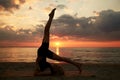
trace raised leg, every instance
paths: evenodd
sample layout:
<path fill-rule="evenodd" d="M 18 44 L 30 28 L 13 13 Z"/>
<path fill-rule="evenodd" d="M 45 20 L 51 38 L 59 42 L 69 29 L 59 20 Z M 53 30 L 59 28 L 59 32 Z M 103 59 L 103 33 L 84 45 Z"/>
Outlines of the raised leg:
<path fill-rule="evenodd" d="M 49 15 L 49 18 L 47 23 L 45 27 L 43 40 L 42 43 L 49 43 L 50 32 L 49 34 L 51 23 L 53 19 L 56 8 L 54 8 Z"/>

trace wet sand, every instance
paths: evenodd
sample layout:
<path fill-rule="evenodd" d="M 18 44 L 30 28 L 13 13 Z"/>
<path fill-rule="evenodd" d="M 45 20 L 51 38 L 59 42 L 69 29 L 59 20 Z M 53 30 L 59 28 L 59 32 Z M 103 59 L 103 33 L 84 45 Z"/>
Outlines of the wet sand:
<path fill-rule="evenodd" d="M 20 79 L 25 80 L 120 80 L 120 64 L 83 64 L 82 67 L 82 74 L 79 74 L 77 68 L 70 64 L 62 63 L 55 63 L 62 66 L 64 70 L 65 74 L 66 75 L 55 76 L 49 75 L 50 71 L 48 69 L 45 74 L 49 74 L 47 75 L 34 76 L 35 67 L 35 63 L 33 62 L 29 63 L 21 62 L 0 62 L 0 80 L 22 80 Z"/>

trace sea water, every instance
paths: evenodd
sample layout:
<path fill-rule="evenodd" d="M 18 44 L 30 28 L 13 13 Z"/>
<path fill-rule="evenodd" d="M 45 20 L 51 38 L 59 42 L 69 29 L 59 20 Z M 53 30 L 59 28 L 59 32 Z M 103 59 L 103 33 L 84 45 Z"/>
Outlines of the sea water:
<path fill-rule="evenodd" d="M 64 57 L 71 58 L 69 59 L 73 60 L 77 62 L 84 63 L 118 63 L 119 65 L 120 61 L 120 48 L 59 48 L 59 55 Z M 26 47 L 18 48 L 14 47 L 11 47 L 7 48 L 0 48 L 0 62 L 35 62 L 37 55 L 37 48 L 24 48 Z M 52 51 L 56 53 L 56 48 L 51 48 Z M 54 60 L 53 62 L 55 62 Z"/>

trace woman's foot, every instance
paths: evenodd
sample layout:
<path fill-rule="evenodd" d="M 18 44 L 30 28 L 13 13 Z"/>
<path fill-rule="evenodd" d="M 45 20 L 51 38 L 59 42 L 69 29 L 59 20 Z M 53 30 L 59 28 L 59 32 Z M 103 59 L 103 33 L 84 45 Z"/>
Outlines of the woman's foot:
<path fill-rule="evenodd" d="M 50 18 L 53 18 L 56 8 L 54 8 L 49 15 Z"/>

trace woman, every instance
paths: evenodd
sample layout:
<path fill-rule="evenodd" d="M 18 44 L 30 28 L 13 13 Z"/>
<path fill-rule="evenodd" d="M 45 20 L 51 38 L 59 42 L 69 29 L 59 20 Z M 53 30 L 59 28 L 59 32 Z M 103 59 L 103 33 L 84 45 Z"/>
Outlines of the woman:
<path fill-rule="evenodd" d="M 51 74 L 54 74 L 54 69 L 51 64 L 46 61 L 46 57 L 47 58 L 59 61 L 62 61 L 75 65 L 79 70 L 81 74 L 81 64 L 73 61 L 67 58 L 63 57 L 61 57 L 57 55 L 53 52 L 49 50 L 49 42 L 50 32 L 49 34 L 51 23 L 53 19 L 56 8 L 54 8 L 49 15 L 49 19 L 45 27 L 43 40 L 42 43 L 42 44 L 39 48 L 37 53 L 37 57 L 36 62 L 40 70 L 40 71 L 44 71 L 45 69 L 50 68 L 51 72 Z"/>

